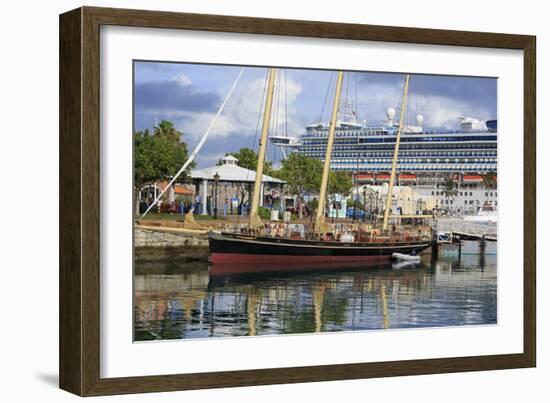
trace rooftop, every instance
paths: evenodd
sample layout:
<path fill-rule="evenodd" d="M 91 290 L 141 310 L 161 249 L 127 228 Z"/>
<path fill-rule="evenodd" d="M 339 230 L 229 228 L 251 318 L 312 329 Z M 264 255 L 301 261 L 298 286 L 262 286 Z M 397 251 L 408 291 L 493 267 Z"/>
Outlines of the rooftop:
<path fill-rule="evenodd" d="M 219 181 L 226 182 L 254 182 L 256 173 L 255 171 L 244 168 L 237 165 L 238 159 L 233 156 L 229 155 L 222 159 L 222 163 L 223 164 L 191 171 L 191 175 L 193 179 L 203 179 L 214 180 L 214 176 L 216 172 L 219 176 Z M 278 183 L 283 184 L 287 182 L 267 175 L 263 175 L 262 182 L 273 183 Z"/>

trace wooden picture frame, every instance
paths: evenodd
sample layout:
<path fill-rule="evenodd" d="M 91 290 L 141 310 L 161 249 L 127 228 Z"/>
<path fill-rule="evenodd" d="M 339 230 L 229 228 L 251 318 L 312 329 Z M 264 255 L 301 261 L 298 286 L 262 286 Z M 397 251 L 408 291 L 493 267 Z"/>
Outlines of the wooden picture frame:
<path fill-rule="evenodd" d="M 101 395 L 320 381 L 532 367 L 536 364 L 536 138 L 536 41 L 534 36 L 317 22 L 101 8 L 83 7 L 60 15 L 60 296 L 60 388 L 82 396 Z M 99 223 L 100 179 L 99 115 L 100 29 L 101 25 L 107 25 L 309 37 L 475 47 L 522 50 L 524 54 L 524 239 L 523 294 L 524 298 L 523 353 L 498 355 L 351 364 L 246 370 L 220 372 L 113 378 L 100 378 L 100 309 L 99 302 L 100 282 L 99 269 L 100 227 Z"/>

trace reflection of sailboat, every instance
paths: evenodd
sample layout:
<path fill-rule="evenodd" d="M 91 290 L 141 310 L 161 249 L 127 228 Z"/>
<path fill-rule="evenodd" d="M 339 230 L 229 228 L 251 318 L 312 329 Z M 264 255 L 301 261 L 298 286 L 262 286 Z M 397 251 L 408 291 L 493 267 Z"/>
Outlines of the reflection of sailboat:
<path fill-rule="evenodd" d="M 307 262 L 303 263 L 289 262 L 274 262 L 258 264 L 250 263 L 235 264 L 229 263 L 213 263 L 210 267 L 210 275 L 214 276 L 253 273 L 274 273 L 297 272 L 326 271 L 334 271 L 357 270 L 368 268 L 383 268 L 388 267 L 384 264 L 376 261 L 366 262 Z"/>
<path fill-rule="evenodd" d="M 389 260 L 394 252 L 406 254 L 416 254 L 430 246 L 430 235 L 422 232 L 408 233 L 388 229 L 388 224 L 392 201 L 392 190 L 396 172 L 396 165 L 405 111 L 409 80 L 408 74 L 406 79 L 403 94 L 399 127 L 397 133 L 391 176 L 382 230 L 361 231 L 358 227 L 338 232 L 334 227 L 324 221 L 332 150 L 338 118 L 340 94 L 342 86 L 343 72 L 338 72 L 333 106 L 327 141 L 316 220 L 312 230 L 299 236 L 279 237 L 268 233 L 258 214 L 261 186 L 276 73 L 276 69 L 270 69 L 269 73 L 255 183 L 248 230 L 237 232 L 208 233 L 212 263 L 248 263 L 269 264 L 275 261 L 286 264 L 293 263 L 359 262 Z"/>

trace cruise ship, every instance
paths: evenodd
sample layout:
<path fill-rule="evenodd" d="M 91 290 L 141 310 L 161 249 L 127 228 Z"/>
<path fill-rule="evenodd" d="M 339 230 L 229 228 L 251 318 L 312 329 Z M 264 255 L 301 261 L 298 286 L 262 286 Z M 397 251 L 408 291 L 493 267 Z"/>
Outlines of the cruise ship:
<path fill-rule="evenodd" d="M 457 117 L 460 129 L 452 130 L 426 130 L 423 126 L 424 118 L 421 114 L 415 116 L 416 124 L 405 126 L 401 138 L 397 167 L 397 186 L 413 186 L 422 196 L 433 196 L 441 209 L 462 213 L 472 213 L 478 210 L 480 206 L 487 205 L 497 206 L 496 174 L 497 170 L 497 120 L 481 120 L 465 116 Z M 396 111 L 390 107 L 386 111 L 386 120 L 376 125 L 369 125 L 356 121 L 354 112 L 339 115 L 330 169 L 352 172 L 355 184 L 366 184 L 374 186 L 381 186 L 389 181 L 398 123 L 395 119 Z M 329 123 L 318 123 L 307 126 L 304 134 L 298 137 L 280 136 L 270 136 L 270 141 L 274 145 L 320 159 L 324 159 Z M 442 185 L 449 178 L 456 182 L 457 197 L 449 198 L 443 196 Z M 494 180 L 488 185 L 487 177 L 494 173 Z"/>

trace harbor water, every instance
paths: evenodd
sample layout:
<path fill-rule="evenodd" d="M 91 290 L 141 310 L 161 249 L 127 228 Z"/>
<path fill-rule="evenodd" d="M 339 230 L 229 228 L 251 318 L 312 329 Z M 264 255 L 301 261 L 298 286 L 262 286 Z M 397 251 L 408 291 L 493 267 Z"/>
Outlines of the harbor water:
<path fill-rule="evenodd" d="M 485 325 L 497 324 L 497 268 L 495 255 L 441 256 L 433 262 L 428 255 L 423 257 L 421 263 L 390 263 L 344 267 L 330 266 L 283 266 L 279 267 L 213 266 L 206 262 L 182 262 L 177 260 L 143 261 L 135 262 L 134 295 L 134 341 L 247 336 L 346 331 L 364 331 L 384 329 Z"/>

